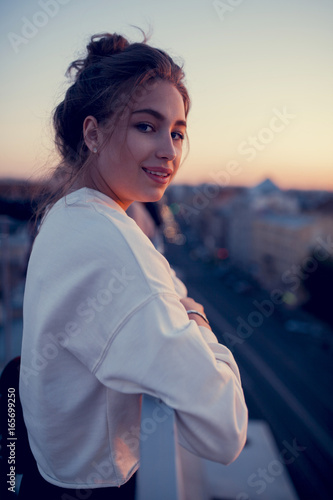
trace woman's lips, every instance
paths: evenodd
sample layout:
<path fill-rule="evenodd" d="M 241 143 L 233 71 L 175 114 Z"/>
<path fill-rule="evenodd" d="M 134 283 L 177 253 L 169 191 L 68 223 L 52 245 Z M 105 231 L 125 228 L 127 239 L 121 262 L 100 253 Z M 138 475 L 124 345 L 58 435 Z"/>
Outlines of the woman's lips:
<path fill-rule="evenodd" d="M 146 175 L 151 179 L 158 183 L 164 184 L 168 183 L 169 178 L 171 174 L 171 172 L 169 169 L 165 169 L 161 167 L 152 167 L 150 168 L 146 167 L 142 167 Z"/>

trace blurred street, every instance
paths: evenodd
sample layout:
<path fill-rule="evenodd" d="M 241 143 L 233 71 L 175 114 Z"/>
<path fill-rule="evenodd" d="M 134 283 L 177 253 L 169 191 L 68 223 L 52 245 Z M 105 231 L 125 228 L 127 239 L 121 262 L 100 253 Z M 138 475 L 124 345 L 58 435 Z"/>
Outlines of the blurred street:
<path fill-rule="evenodd" d="M 333 380 L 332 373 L 333 333 L 328 331 L 321 335 L 311 332 L 291 331 L 286 326 L 304 320 L 300 311 L 286 317 L 273 303 L 266 292 L 255 288 L 247 290 L 245 286 L 230 286 L 231 280 L 210 263 L 194 260 L 190 248 L 185 245 L 167 244 L 165 255 L 174 269 L 187 286 L 189 295 L 202 304 L 218 339 L 231 349 L 240 368 L 250 419 L 266 421 L 273 435 L 282 460 L 291 478 L 300 500 L 328 500 L 332 498 L 333 485 L 332 476 L 333 454 L 332 421 L 333 409 L 332 390 Z M 256 467 L 248 482 L 258 486 L 260 481 L 255 482 Z M 269 476 L 266 494 L 261 498 L 276 498 L 269 496 Z M 240 495 L 238 499 L 248 498 Z"/>

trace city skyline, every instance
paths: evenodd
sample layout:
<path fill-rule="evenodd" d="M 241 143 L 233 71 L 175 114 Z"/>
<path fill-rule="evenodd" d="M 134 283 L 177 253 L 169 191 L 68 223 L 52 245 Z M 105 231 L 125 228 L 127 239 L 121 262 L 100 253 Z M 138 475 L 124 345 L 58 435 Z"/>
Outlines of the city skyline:
<path fill-rule="evenodd" d="M 1 83 L 2 92 L 1 147 L 0 177 L 30 178 L 39 175 L 58 162 L 53 150 L 51 112 L 69 85 L 64 75 L 69 63 L 82 54 L 90 36 L 95 33 L 116 31 L 138 42 L 142 35 L 130 25 L 135 25 L 147 31 L 152 28 L 151 44 L 167 51 L 183 63 L 192 103 L 188 121 L 190 151 L 175 179 L 175 183 L 217 182 L 221 185 L 256 185 L 268 177 L 282 188 L 333 190 L 333 145 L 331 140 L 333 129 L 333 69 L 331 64 L 333 4 L 325 0 L 318 2 L 296 0 L 279 2 L 258 0 L 248 1 L 171 2 L 167 4 L 145 0 L 139 6 L 132 0 L 126 0 L 115 9 L 108 1 L 49 0 L 27 1 L 24 5 L 15 0 L 2 8 L 0 43 L 5 77 Z"/>

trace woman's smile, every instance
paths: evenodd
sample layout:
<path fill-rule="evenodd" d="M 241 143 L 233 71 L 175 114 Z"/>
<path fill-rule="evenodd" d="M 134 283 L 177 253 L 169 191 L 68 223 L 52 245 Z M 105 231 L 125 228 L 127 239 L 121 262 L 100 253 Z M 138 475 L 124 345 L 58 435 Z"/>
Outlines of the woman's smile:
<path fill-rule="evenodd" d="M 167 184 L 172 173 L 172 169 L 168 168 L 158 167 L 142 167 L 143 170 L 147 175 L 150 178 L 154 181 L 163 184 Z"/>

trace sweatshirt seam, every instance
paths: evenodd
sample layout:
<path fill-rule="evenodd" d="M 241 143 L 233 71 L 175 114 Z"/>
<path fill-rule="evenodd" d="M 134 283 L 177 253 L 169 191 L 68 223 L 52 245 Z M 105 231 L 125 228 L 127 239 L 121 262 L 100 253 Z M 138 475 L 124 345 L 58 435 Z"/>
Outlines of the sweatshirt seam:
<path fill-rule="evenodd" d="M 116 328 L 108 340 L 99 358 L 96 362 L 92 369 L 92 373 L 95 374 L 102 363 L 111 344 L 114 340 L 121 330 L 126 324 L 137 312 L 137 311 L 141 309 L 154 300 L 158 297 L 166 296 L 170 296 L 178 299 L 178 297 L 175 293 L 167 292 L 156 292 L 148 297 L 143 301 L 132 309 Z"/>
<path fill-rule="evenodd" d="M 49 474 L 45 472 L 43 468 L 38 464 L 37 464 L 40 474 L 46 479 L 43 475 L 47 476 L 50 480 L 49 482 L 53 485 L 60 487 L 73 488 L 73 489 L 79 487 L 86 488 L 88 487 L 93 489 L 109 487 L 120 487 L 124 485 L 128 480 L 129 476 L 135 467 L 138 465 L 139 461 L 136 461 L 135 465 L 132 467 L 123 482 L 120 484 L 118 480 L 115 482 L 111 481 L 103 483 L 103 487 L 99 484 L 86 482 L 86 483 L 82 482 L 74 483 L 72 481 L 68 481 L 57 479 L 56 477 Z"/>

